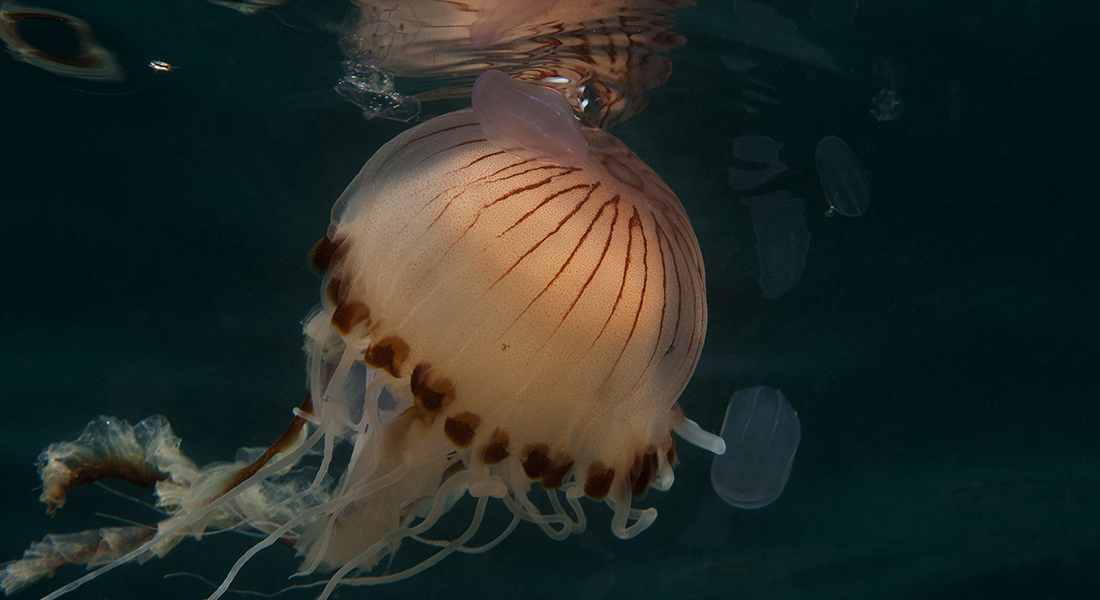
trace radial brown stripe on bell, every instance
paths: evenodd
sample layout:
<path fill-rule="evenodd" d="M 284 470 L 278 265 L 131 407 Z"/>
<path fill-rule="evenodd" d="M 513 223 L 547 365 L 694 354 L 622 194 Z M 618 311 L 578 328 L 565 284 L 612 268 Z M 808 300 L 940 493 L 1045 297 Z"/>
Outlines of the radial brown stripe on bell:
<path fill-rule="evenodd" d="M 641 192 L 645 190 L 645 183 L 633 168 L 629 167 L 616 157 L 610 154 L 605 154 L 600 157 L 601 163 L 610 175 L 623 184 Z"/>
<path fill-rule="evenodd" d="M 602 500 L 606 498 L 610 491 L 615 475 L 615 469 L 607 467 L 601 463 L 596 463 L 590 466 L 587 479 L 585 480 L 584 487 L 585 495 L 594 500 Z"/>
<path fill-rule="evenodd" d="M 509 436 L 501 430 L 497 429 L 484 449 L 482 461 L 485 465 L 494 465 L 501 462 L 510 456 L 508 449 Z"/>
<path fill-rule="evenodd" d="M 636 498 L 640 498 L 644 496 L 650 485 L 655 480 L 659 467 L 658 457 L 655 451 L 644 454 L 639 454 L 635 456 L 634 463 L 630 472 L 630 482 L 632 495 Z"/>
<path fill-rule="evenodd" d="M 430 364 L 420 363 L 414 367 L 410 382 L 410 388 L 418 406 L 423 410 L 434 415 L 453 401 L 455 394 L 453 383 L 447 379 L 432 380 Z"/>
<path fill-rule="evenodd" d="M 401 378 L 401 367 L 409 353 L 409 346 L 403 339 L 394 336 L 390 336 L 370 345 L 364 354 L 364 361 L 369 365 L 386 371 L 395 378 Z"/>
<path fill-rule="evenodd" d="M 363 323 L 370 324 L 370 311 L 368 306 L 362 302 L 351 301 L 336 305 L 330 321 L 334 328 L 343 335 L 348 335 L 356 325 Z"/>
<path fill-rule="evenodd" d="M 444 431 L 447 436 L 457 448 L 466 448 L 471 444 L 476 433 L 476 430 L 482 419 L 475 414 L 468 412 L 464 412 L 452 417 L 448 417 L 445 422 L 444 427 Z"/>

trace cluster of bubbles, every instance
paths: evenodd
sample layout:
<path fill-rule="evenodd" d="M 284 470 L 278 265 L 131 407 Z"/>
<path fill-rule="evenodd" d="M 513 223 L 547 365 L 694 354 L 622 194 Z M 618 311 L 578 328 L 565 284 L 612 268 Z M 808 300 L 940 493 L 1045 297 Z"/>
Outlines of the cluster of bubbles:
<path fill-rule="evenodd" d="M 344 75 L 333 88 L 345 100 L 359 107 L 365 118 L 370 119 L 375 117 L 404 122 L 409 122 L 420 114 L 420 101 L 414 96 L 403 95 L 396 91 L 393 74 L 376 66 L 370 61 L 344 60 L 342 64 L 344 69 Z"/>

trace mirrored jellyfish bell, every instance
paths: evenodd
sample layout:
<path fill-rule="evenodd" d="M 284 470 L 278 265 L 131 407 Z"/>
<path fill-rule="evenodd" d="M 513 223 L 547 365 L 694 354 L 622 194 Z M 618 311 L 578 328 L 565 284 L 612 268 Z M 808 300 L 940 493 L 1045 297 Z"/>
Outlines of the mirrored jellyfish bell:
<path fill-rule="evenodd" d="M 550 10 L 560 0 L 484 0 L 477 9 L 477 16 L 470 28 L 471 41 L 475 45 L 486 45 L 498 42 L 504 35 L 511 28 L 531 22 L 534 18 Z"/>
<path fill-rule="evenodd" d="M 797 414 L 781 391 L 765 386 L 757 386 L 739 391 L 731 398 L 722 427 L 721 434 L 727 451 L 713 460 L 711 474 L 712 486 L 716 493 L 730 505 L 745 509 L 761 508 L 774 502 L 781 494 L 789 478 L 801 436 L 801 429 Z"/>

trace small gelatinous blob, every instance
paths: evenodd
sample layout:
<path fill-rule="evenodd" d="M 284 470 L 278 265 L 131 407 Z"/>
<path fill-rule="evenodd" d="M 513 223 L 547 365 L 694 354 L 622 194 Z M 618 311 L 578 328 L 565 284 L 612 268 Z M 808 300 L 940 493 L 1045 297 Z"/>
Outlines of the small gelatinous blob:
<path fill-rule="evenodd" d="M 763 170 L 746 170 L 733 167 L 728 167 L 729 179 L 729 185 L 735 190 L 741 191 L 750 189 L 764 184 L 771 180 L 774 176 L 786 170 L 787 166 L 780 161 L 778 153 L 785 146 L 766 136 L 746 135 L 734 140 L 734 156 L 741 160 L 767 164 Z"/>
<path fill-rule="evenodd" d="M 859 4 L 858 0 L 813 0 L 809 10 L 810 15 L 816 22 L 829 27 L 838 27 L 851 25 L 854 21 Z"/>
<path fill-rule="evenodd" d="M 882 89 L 871 99 L 872 105 L 871 112 L 879 122 L 883 122 L 895 120 L 904 112 L 904 107 L 903 102 L 899 94 L 893 90 Z"/>
<path fill-rule="evenodd" d="M 526 24 L 539 15 L 547 11 L 560 0 L 486 0 L 483 5 L 478 8 L 478 16 L 470 27 L 471 41 L 473 45 L 478 46 L 488 45 L 500 41 L 509 30 L 520 25 Z"/>
<path fill-rule="evenodd" d="M 781 494 L 787 483 L 800 440 L 801 430 L 797 414 L 781 391 L 765 386 L 758 386 L 738 391 L 730 401 L 720 435 L 726 443 L 726 452 L 713 460 L 710 478 L 714 489 L 729 505 L 745 509 L 761 508 L 775 501 Z"/>
<path fill-rule="evenodd" d="M 496 146 L 523 159 L 555 163 L 564 166 L 575 166 L 581 164 L 587 155 L 587 147 L 581 126 L 567 100 L 558 92 L 550 88 L 513 79 L 501 71 L 489 70 L 478 77 L 473 86 L 472 101 L 474 112 L 487 140 Z"/>
<path fill-rule="evenodd" d="M 76 17 L 53 10 L 19 6 L 12 2 L 0 6 L 0 39 L 5 43 L 10 54 L 16 59 L 59 75 L 97 81 L 121 81 L 125 76 L 113 53 L 99 44 L 88 23 Z M 79 45 L 79 54 L 72 56 L 59 56 L 28 43 L 19 33 L 20 22 L 37 20 L 63 24 L 71 29 Z"/>
<path fill-rule="evenodd" d="M 835 211 L 846 216 L 858 217 L 866 211 L 869 201 L 869 178 L 865 167 L 848 145 L 838 137 L 830 135 L 822 139 L 816 148 L 815 159 L 823 191 L 829 203 Z"/>
<path fill-rule="evenodd" d="M 781 296 L 798 282 L 804 268 L 810 240 L 810 233 L 804 217 L 804 201 L 799 198 L 792 198 L 791 192 L 782 190 L 768 194 L 744 198 L 742 202 L 751 208 L 750 214 L 756 238 L 756 246 L 761 270 L 759 284 L 766 298 L 775 299 Z"/>
<path fill-rule="evenodd" d="M 895 120 L 903 114 L 905 108 L 901 97 L 898 92 L 902 84 L 903 70 L 895 61 L 887 57 L 880 56 L 874 60 L 872 70 L 874 77 L 882 88 L 872 99 L 872 107 L 871 112 L 878 121 L 882 122 Z"/>

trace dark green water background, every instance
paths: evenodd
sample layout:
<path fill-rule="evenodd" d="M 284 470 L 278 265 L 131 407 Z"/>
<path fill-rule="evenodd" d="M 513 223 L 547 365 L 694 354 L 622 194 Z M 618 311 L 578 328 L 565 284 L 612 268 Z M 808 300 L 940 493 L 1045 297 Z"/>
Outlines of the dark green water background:
<path fill-rule="evenodd" d="M 677 14 L 689 45 L 673 53 L 674 74 L 640 115 L 612 130 L 654 168 L 680 196 L 695 226 L 706 259 L 710 322 L 703 363 L 680 402 L 697 422 L 716 432 L 731 393 L 759 383 L 781 388 L 799 412 L 804 437 L 787 490 L 775 505 L 756 511 L 713 510 L 708 455 L 684 444 L 673 490 L 645 499 L 661 512 L 656 525 L 632 541 L 619 541 L 608 532 L 609 510 L 591 504 L 589 532 L 558 544 L 527 525 L 486 556 L 454 557 L 413 580 L 383 588 L 340 591 L 337 598 L 1094 598 L 1100 582 L 1100 409 L 1098 405 L 1097 142 L 1098 7 L 1094 2 L 867 0 L 852 26 L 828 30 L 807 18 L 808 1 L 768 1 L 841 66 L 837 75 L 736 42 L 731 3 L 706 0 Z M 319 280 L 306 268 L 305 253 L 326 231 L 331 204 L 371 154 L 406 125 L 364 118 L 333 92 L 341 58 L 333 33 L 289 28 L 269 13 L 251 17 L 197 0 L 83 3 L 42 1 L 40 5 L 81 16 L 119 57 L 129 76 L 118 84 L 82 84 L 0 56 L 0 437 L 0 560 L 13 559 L 42 535 L 114 524 L 95 511 L 153 523 L 157 514 L 92 487 L 71 492 L 69 505 L 51 520 L 37 501 L 34 458 L 50 442 L 73 438 L 98 413 L 136 420 L 165 414 L 195 461 L 229 460 L 239 446 L 265 445 L 282 431 L 305 390 L 299 319 L 319 300 Z M 800 284 L 778 301 L 761 298 L 749 211 L 725 182 L 735 137 L 766 134 L 787 145 L 781 157 L 791 167 L 766 189 L 789 189 L 804 198 L 812 242 Z M 250 540 L 217 535 L 141 567 L 125 566 L 72 594 L 72 599 L 204 598 L 211 588 L 191 578 L 160 579 L 181 570 L 219 580 Z M 866 164 L 872 181 L 870 209 L 861 218 L 828 217 L 812 156 L 817 140 L 832 133 L 845 139 Z M 883 124 L 871 117 L 872 59 L 889 54 L 907 69 L 904 116 Z M 737 106 L 744 85 L 718 60 L 720 52 L 753 58 L 781 104 L 751 115 Z M 244 588 L 277 591 L 297 564 L 289 550 L 277 547 L 262 554 L 237 582 Z M 73 568 L 19 596 L 37 598 L 78 574 Z M 170 74 L 148 69 L 150 59 L 177 66 Z M 506 519 L 499 505 L 491 524 Z"/>

